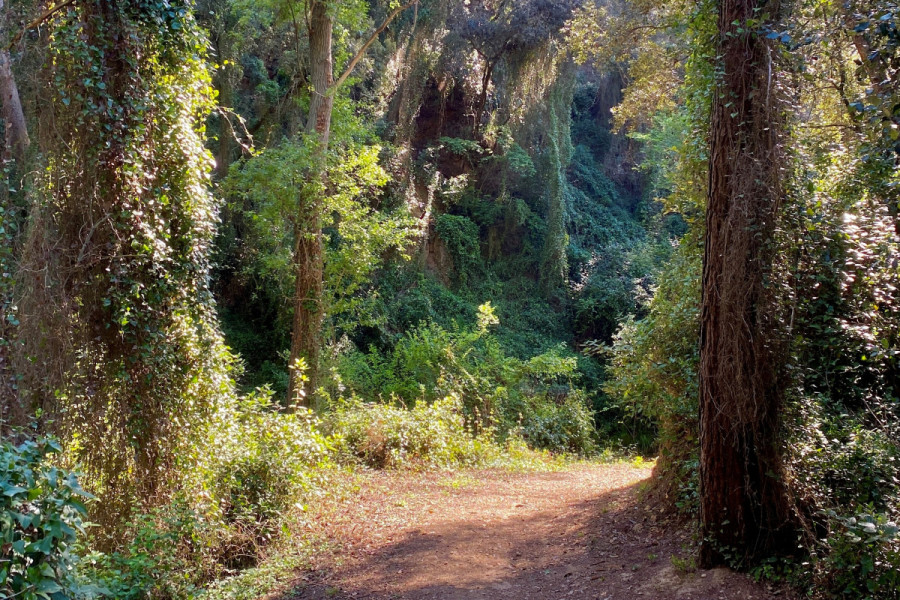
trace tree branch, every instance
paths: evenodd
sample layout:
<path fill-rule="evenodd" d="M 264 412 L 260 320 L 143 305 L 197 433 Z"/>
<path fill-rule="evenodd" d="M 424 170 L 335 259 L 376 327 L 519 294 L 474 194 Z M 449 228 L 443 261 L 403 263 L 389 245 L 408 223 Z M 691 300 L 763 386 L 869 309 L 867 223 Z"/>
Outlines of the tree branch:
<path fill-rule="evenodd" d="M 337 91 L 346 81 L 352 73 L 356 66 L 363 57 L 368 49 L 375 41 L 378 37 L 400 13 L 413 6 L 418 6 L 420 0 L 414 0 L 394 10 L 385 20 L 382 24 L 370 37 L 353 57 L 349 63 L 345 71 L 329 89 L 325 94 L 332 97 Z"/>
<path fill-rule="evenodd" d="M 65 1 L 46 10 L 39 16 L 29 23 L 12 38 L 5 50 L 9 51 L 20 41 L 27 31 L 41 25 L 44 21 L 48 19 L 60 10 L 70 5 L 74 4 L 75 0 L 65 0 Z"/>

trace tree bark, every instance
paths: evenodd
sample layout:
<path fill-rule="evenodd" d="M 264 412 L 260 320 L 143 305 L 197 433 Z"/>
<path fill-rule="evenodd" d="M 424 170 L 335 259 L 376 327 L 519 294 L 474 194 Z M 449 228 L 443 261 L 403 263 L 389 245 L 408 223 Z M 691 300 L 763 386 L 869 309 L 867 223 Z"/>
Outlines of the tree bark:
<path fill-rule="evenodd" d="M 313 4 L 309 21 L 310 77 L 313 88 L 306 130 L 307 136 L 315 136 L 317 144 L 316 156 L 307 189 L 312 191 L 301 198 L 296 228 L 294 258 L 296 281 L 291 353 L 290 358 L 289 401 L 309 406 L 311 397 L 317 386 L 321 348 L 321 331 L 324 314 L 322 303 L 324 263 L 321 223 L 322 197 L 326 174 L 326 162 L 333 105 L 333 94 L 329 93 L 333 84 L 332 37 L 333 23 L 325 2 L 319 1 Z M 301 380 L 301 372 L 293 368 L 300 358 L 306 362 L 306 383 Z"/>
<path fill-rule="evenodd" d="M 231 68 L 224 60 L 230 55 L 223 39 L 221 27 L 217 27 L 215 34 L 212 38 L 217 58 L 223 62 L 217 73 L 214 81 L 218 92 L 218 105 L 226 109 L 232 108 L 233 100 L 233 88 L 230 75 Z M 220 180 L 224 180 L 228 174 L 230 167 L 234 133 L 232 125 L 228 122 L 228 118 L 224 112 L 219 112 L 218 148 L 216 150 L 216 162 L 215 173 Z"/>
<path fill-rule="evenodd" d="M 872 53 L 869 41 L 863 33 L 855 31 L 855 27 L 859 24 L 853 13 L 856 7 L 842 2 L 840 8 L 845 28 L 850 34 L 851 40 L 857 52 L 859 60 L 868 76 L 876 94 L 884 93 L 884 84 L 888 81 L 887 68 L 880 57 L 870 58 Z"/>
<path fill-rule="evenodd" d="M 23 160 L 30 141 L 27 131 L 27 126 L 15 79 L 11 67 L 11 57 L 8 48 L 3 48 L 0 52 L 0 113 L 5 123 L 5 144 L 3 152 L 3 159 L 15 158 L 19 163 Z M 0 0 L 0 40 L 6 39 L 6 9 L 4 0 Z"/>
<path fill-rule="evenodd" d="M 777 2 L 761 0 L 720 0 L 718 18 L 719 77 L 711 117 L 709 183 L 706 214 L 707 224 L 702 286 L 700 372 L 700 459 L 702 544 L 700 566 L 743 565 L 745 560 L 785 549 L 793 534 L 790 503 L 783 477 L 779 439 L 781 396 L 778 363 L 778 314 L 766 282 L 772 266 L 774 229 L 781 202 L 781 113 L 778 106 L 769 41 L 745 22 L 778 12 Z"/>
<path fill-rule="evenodd" d="M 309 407 L 312 394 L 318 387 L 324 313 L 323 298 L 324 253 L 321 222 L 322 200 L 327 178 L 327 160 L 334 96 L 374 41 L 403 10 L 418 4 L 417 0 L 408 3 L 390 13 L 383 23 L 369 38 L 351 60 L 346 70 L 335 83 L 333 68 L 332 45 L 333 20 L 325 0 L 313 0 L 309 16 L 310 80 L 313 87 L 305 135 L 315 137 L 317 148 L 309 183 L 301 197 L 295 232 L 296 239 L 293 259 L 296 273 L 295 300 L 291 351 L 289 361 L 290 373 L 288 394 L 289 400 Z M 306 382 L 302 380 L 303 373 L 293 368 L 300 358 L 306 361 Z"/>
<path fill-rule="evenodd" d="M 327 149 L 330 136 L 330 129 L 333 105 L 333 94 L 330 89 L 334 83 L 333 74 L 332 39 L 333 19 L 328 13 L 326 2 L 318 1 L 313 4 L 311 12 L 309 37 L 310 53 L 310 78 L 313 88 L 306 130 L 307 135 L 316 135 L 322 148 Z"/>

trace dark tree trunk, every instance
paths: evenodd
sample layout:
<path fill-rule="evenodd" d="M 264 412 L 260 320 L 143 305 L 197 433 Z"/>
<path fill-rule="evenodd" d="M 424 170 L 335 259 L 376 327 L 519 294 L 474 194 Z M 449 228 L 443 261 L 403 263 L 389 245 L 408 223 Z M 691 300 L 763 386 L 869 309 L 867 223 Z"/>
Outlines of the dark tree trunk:
<path fill-rule="evenodd" d="M 232 139 L 235 135 L 232 124 L 228 121 L 229 117 L 222 111 L 219 115 L 220 126 L 219 130 L 218 147 L 216 151 L 216 174 L 220 180 L 227 177 L 230 167 L 233 144 Z M 233 88 L 229 66 L 224 64 L 220 68 L 215 81 L 218 92 L 218 105 L 226 109 L 231 109 L 233 104 Z M 215 48 L 217 57 L 222 60 L 229 55 L 220 34 L 215 40 Z"/>
<path fill-rule="evenodd" d="M 778 317 L 772 294 L 766 283 L 772 264 L 772 239 L 781 201 L 780 114 L 769 42 L 752 27 L 745 25 L 748 19 L 773 18 L 778 3 L 759 0 L 721 0 L 719 4 L 717 49 L 720 71 L 711 117 L 709 182 L 701 316 L 700 397 L 700 455 L 702 543 L 700 561 L 705 568 L 784 550 L 793 532 L 789 499 L 783 477 L 779 439 L 781 396 L 778 361 Z"/>
<path fill-rule="evenodd" d="M 475 110 L 473 130 L 473 139 L 477 141 L 480 135 L 481 121 L 484 111 L 486 105 L 488 92 L 492 77 L 494 67 L 496 63 L 496 59 L 490 59 L 486 56 L 484 57 L 485 65 L 484 72 L 482 76 L 481 89 L 476 105 Z"/>
<path fill-rule="evenodd" d="M 3 48 L 0 52 L 0 112 L 5 124 L 5 146 L 3 152 L 3 159 L 14 158 L 18 161 L 22 161 L 30 142 L 23 110 L 14 76 L 12 72 L 10 52 Z M 7 39 L 6 22 L 6 9 L 4 0 L 0 0 L 0 40 L 5 44 Z"/>
<path fill-rule="evenodd" d="M 308 379 L 304 386 L 299 373 L 292 369 L 290 374 L 289 401 L 299 401 L 308 406 L 311 395 L 317 387 L 321 345 L 321 331 L 324 312 L 322 304 L 324 267 L 321 222 L 322 201 L 326 172 L 326 156 L 328 147 L 333 104 L 333 96 L 330 89 L 334 83 L 332 61 L 332 18 L 328 13 L 325 2 L 319 1 L 313 4 L 309 24 L 309 33 L 312 94 L 306 130 L 307 135 L 315 137 L 318 143 L 317 155 L 310 177 L 314 185 L 306 186 L 313 192 L 301 198 L 297 220 L 294 259 L 296 277 L 295 302 L 290 363 L 292 367 L 301 358 L 306 361 Z"/>

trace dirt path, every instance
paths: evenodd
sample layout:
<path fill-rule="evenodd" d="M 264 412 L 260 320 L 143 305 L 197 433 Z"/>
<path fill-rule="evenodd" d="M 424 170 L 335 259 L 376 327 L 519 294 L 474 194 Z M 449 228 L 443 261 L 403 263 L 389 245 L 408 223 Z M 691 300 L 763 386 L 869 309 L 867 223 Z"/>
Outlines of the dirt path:
<path fill-rule="evenodd" d="M 304 575 L 293 590 L 276 598 L 343 599 L 553 599 L 627 600 L 633 598 L 703 600 L 785 598 L 784 594 L 728 571 L 685 572 L 690 560 L 690 534 L 681 527 L 659 521 L 658 514 L 640 502 L 640 489 L 650 470 L 626 465 L 576 465 L 561 472 L 521 474 L 487 471 L 458 474 L 419 474 L 375 473 L 364 476 L 358 491 L 327 518 L 327 528 L 344 560 L 339 564 L 324 556 L 317 569 Z"/>

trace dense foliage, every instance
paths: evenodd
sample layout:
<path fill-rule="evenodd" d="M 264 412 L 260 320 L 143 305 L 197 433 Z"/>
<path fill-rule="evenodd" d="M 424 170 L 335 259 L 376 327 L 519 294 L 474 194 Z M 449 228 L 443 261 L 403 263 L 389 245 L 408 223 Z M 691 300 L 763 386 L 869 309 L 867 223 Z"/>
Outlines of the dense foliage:
<path fill-rule="evenodd" d="M 87 592 L 87 588 L 75 581 L 71 571 L 76 562 L 75 546 L 78 536 L 83 534 L 87 512 L 84 502 L 92 497 L 82 489 L 75 474 L 53 466 L 50 461 L 51 455 L 61 452 L 61 447 L 53 440 L 42 439 L 37 441 L 27 441 L 17 445 L 4 441 L 0 447 L 0 539 L 3 548 L 0 557 L 0 590 L 5 597 L 37 600 L 43 598 L 60 599 Z"/>
<path fill-rule="evenodd" d="M 496 0 L 395 2 L 384 0 L 78 0 L 48 8 L 25 2 L 12 16 L 41 26 L 12 39 L 11 55 L 34 145 L 5 149 L 0 200 L 0 494 L 0 592 L 17 597 L 189 598 L 222 578 L 260 594 L 266 592 L 241 574 L 282 545 L 304 547 L 303 513 L 309 503 L 322 502 L 340 469 L 479 466 L 520 459 L 532 450 L 590 455 L 605 447 L 658 453 L 656 494 L 686 516 L 700 512 L 701 307 L 710 286 L 705 281 L 712 112 L 772 116 L 776 209 L 754 235 L 765 236 L 754 296 L 765 297 L 765 337 L 781 407 L 775 446 L 797 541 L 778 559 L 725 550 L 733 565 L 840 598 L 895 598 L 900 570 L 900 318 L 898 312 L 900 237 L 900 96 L 897 4 L 890 1 L 760 3 L 760 14 L 741 22 L 716 22 L 722 1 Z M 737 36 L 767 53 L 767 93 L 750 89 L 740 110 L 720 95 L 728 71 L 718 49 Z M 297 315 L 318 315 L 316 363 L 289 360 Z M 325 145 L 310 114 L 329 103 L 330 134 Z M 297 260 L 307 247 L 320 250 L 320 273 L 302 271 Z M 348 76 L 322 94 L 313 78 L 325 69 Z M 308 388 L 288 398 L 290 374 Z M 208 597 L 237 597 L 221 582 Z M 58 436 L 25 442 L 34 431 Z M 331 39 L 326 58 L 315 44 Z"/>

